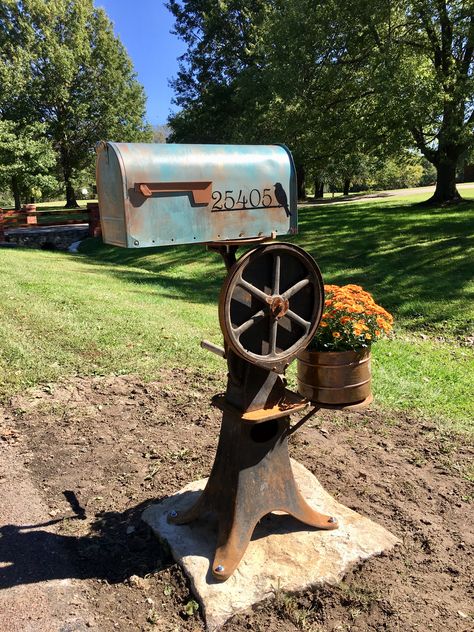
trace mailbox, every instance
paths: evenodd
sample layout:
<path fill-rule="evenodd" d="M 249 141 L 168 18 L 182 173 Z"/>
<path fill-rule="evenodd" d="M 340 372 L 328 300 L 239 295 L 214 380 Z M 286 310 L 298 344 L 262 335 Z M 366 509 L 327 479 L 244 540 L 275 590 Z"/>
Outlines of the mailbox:
<path fill-rule="evenodd" d="M 285 146 L 157 144 L 100 142 L 97 148 L 97 185 L 103 238 L 106 243 L 134 248 L 281 236 L 297 232 L 297 192 L 295 167 L 289 150 Z"/>

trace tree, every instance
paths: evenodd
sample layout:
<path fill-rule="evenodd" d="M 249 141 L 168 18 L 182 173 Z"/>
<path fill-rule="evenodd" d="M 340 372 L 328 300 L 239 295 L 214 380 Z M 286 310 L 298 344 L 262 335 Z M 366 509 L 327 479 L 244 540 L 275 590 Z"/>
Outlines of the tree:
<path fill-rule="evenodd" d="M 350 5 L 342 0 L 335 0 L 332 13 L 335 38 L 339 43 L 328 54 L 326 65 L 331 66 L 340 77 L 348 77 L 348 98 L 355 87 L 349 76 L 356 69 L 361 80 L 358 88 L 372 93 L 370 115 L 374 130 L 388 131 L 388 137 L 394 138 L 392 132 L 411 135 L 411 141 L 437 169 L 436 191 L 430 203 L 458 201 L 459 197 L 455 184 L 456 168 L 460 159 L 474 145 L 474 0 L 468 0 L 385 0 L 358 0 Z"/>
<path fill-rule="evenodd" d="M 369 114 L 374 108 L 373 88 L 367 88 L 366 65 L 352 63 L 349 71 L 337 63 L 345 34 L 337 36 L 337 2 L 315 2 L 311 0 L 276 0 L 268 1 L 235 0 L 218 2 L 190 0 L 168 2 L 176 20 L 175 31 L 189 46 L 182 58 L 180 71 L 174 83 L 176 101 L 183 109 L 170 120 L 174 140 L 197 142 L 283 142 L 290 147 L 294 155 L 298 173 L 299 197 L 304 197 L 304 177 L 311 174 L 320 184 L 329 167 L 339 175 L 343 172 L 346 189 L 353 176 L 357 175 L 362 156 L 371 152 L 391 152 L 402 143 L 401 134 L 388 138 L 385 126 L 375 131 Z M 349 9 L 341 11 L 348 18 Z"/>
<path fill-rule="evenodd" d="M 172 82 L 175 92 L 175 103 L 181 108 L 180 112 L 170 118 L 170 125 L 173 131 L 172 140 L 195 142 L 251 142 L 261 134 L 259 128 L 259 105 L 266 97 L 265 87 L 258 75 L 262 67 L 260 45 L 265 19 L 271 4 L 269 0 L 170 0 L 166 5 L 175 17 L 175 32 L 187 45 L 187 52 L 181 57 L 178 75 Z"/>
<path fill-rule="evenodd" d="M 182 56 L 178 75 L 172 83 L 175 90 L 175 103 L 183 109 L 168 120 L 172 131 L 171 140 L 176 142 L 277 143 L 285 143 L 291 147 L 295 160 L 298 174 L 299 196 L 304 197 L 304 154 L 300 149 L 300 138 L 302 129 L 288 124 L 284 101 L 276 96 L 270 73 L 266 33 L 275 2 L 270 0 L 170 0 L 167 5 L 175 17 L 175 33 L 187 43 L 187 52 Z"/>
<path fill-rule="evenodd" d="M 219 0 L 171 0 L 168 4 L 176 19 L 176 32 L 189 45 L 175 84 L 177 103 L 184 109 L 170 121 L 176 139 L 209 140 L 213 138 L 229 142 L 241 139 L 268 142 L 275 138 L 290 145 L 300 163 L 318 179 L 330 164 L 342 163 L 349 179 L 350 164 L 358 164 L 358 156 L 387 158 L 415 145 L 437 169 L 437 186 L 432 202 L 447 202 L 459 199 L 455 183 L 456 166 L 474 145 L 474 0 L 353 0 L 330 0 L 316 2 L 312 0 Z"/>
<path fill-rule="evenodd" d="M 10 18 L 4 30 L 3 42 L 17 42 L 13 52 L 17 60 L 21 58 L 19 47 L 23 48 L 30 61 L 26 77 L 13 93 L 7 110 L 12 108 L 12 101 L 16 101 L 16 107 L 34 114 L 35 120 L 46 124 L 46 135 L 53 145 L 66 189 L 66 206 L 77 206 L 73 183 L 76 174 L 91 164 L 95 143 L 104 138 L 114 138 L 124 141 L 151 140 L 151 131 L 144 122 L 145 98 L 142 87 L 138 83 L 130 60 L 120 41 L 114 36 L 111 23 L 102 8 L 95 8 L 92 0 L 22 0 L 18 2 L 6 1 Z"/>
<path fill-rule="evenodd" d="M 425 157 L 437 168 L 437 181 L 433 202 L 455 201 L 460 198 L 455 185 L 456 171 L 460 159 L 474 144 L 474 1 L 463 1 L 420 0 L 407 6 L 407 20 L 404 26 L 404 41 L 414 58 L 422 62 L 414 78 L 417 91 L 417 99 L 410 126 L 416 144 Z M 417 29 L 417 33 L 413 35 L 413 24 Z"/>
<path fill-rule="evenodd" d="M 423 175 L 423 167 L 419 155 L 411 155 L 407 154 L 404 156 L 400 156 L 395 159 L 390 159 L 377 166 L 372 176 L 375 188 L 384 190 L 389 189 L 397 189 L 401 188 L 414 187 L 419 185 Z"/>
<path fill-rule="evenodd" d="M 170 128 L 164 124 L 156 125 L 152 127 L 153 141 L 155 143 L 166 143 L 169 136 L 171 132 Z"/>
<path fill-rule="evenodd" d="M 10 186 L 14 197 L 15 209 L 21 209 L 21 199 L 27 199 L 31 197 L 39 197 L 43 191 L 56 188 L 58 183 L 53 174 L 53 168 L 55 164 L 55 155 L 49 142 L 44 134 L 45 126 L 38 123 L 27 126 L 12 121 L 0 120 L 0 185 Z"/>
<path fill-rule="evenodd" d="M 322 195 L 321 188 L 322 182 L 335 182 L 348 192 L 351 181 L 360 181 L 375 159 L 380 161 L 399 156 L 403 148 L 413 144 L 402 110 L 394 105 L 393 88 L 389 93 L 380 76 L 391 75 L 390 66 L 394 66 L 390 56 L 375 55 L 372 37 L 353 13 L 355 5 L 339 0 L 316 2 L 309 0 L 276 0 L 276 10 L 270 14 L 266 31 L 266 39 L 268 74 L 276 98 L 279 102 L 284 131 L 293 138 L 308 172 L 315 181 L 315 195 Z M 356 11 L 364 7 L 355 4 Z M 377 16 L 379 25 L 383 16 Z M 352 26 L 355 19 L 358 27 Z"/>
<path fill-rule="evenodd" d="M 13 194 L 15 209 L 21 208 L 21 200 L 33 195 L 38 195 L 41 189 L 53 187 L 57 182 L 52 173 L 55 163 L 55 158 L 51 145 L 45 136 L 46 126 L 36 120 L 31 103 L 28 89 L 32 59 L 29 51 L 33 40 L 33 31 L 24 18 L 19 3 L 8 1 L 0 3 L 0 182 L 2 187 L 10 188 Z"/>

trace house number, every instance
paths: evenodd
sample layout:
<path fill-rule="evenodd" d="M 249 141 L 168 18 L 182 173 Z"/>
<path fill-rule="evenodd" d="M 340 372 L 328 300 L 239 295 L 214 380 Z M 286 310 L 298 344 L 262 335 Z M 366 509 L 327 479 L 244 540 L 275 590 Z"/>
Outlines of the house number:
<path fill-rule="evenodd" d="M 283 205 L 279 203 L 272 197 L 269 187 L 261 190 L 255 188 L 251 190 L 248 195 L 243 193 L 242 190 L 237 191 L 229 190 L 223 192 L 218 190 L 213 191 L 212 196 L 214 203 L 211 209 L 213 211 L 226 211 L 252 209 L 271 208 L 278 208 Z"/>

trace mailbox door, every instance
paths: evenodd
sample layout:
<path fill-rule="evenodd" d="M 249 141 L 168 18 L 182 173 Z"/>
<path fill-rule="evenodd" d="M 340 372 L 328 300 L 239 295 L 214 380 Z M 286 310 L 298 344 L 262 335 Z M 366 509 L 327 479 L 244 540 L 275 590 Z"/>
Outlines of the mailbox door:
<path fill-rule="evenodd" d="M 285 147 L 277 145 L 260 146 L 103 143 L 98 151 L 97 176 L 103 233 L 107 242 L 130 247 L 145 247 L 161 245 L 214 242 L 233 239 L 282 235 L 297 232 L 296 176 L 292 156 Z"/>

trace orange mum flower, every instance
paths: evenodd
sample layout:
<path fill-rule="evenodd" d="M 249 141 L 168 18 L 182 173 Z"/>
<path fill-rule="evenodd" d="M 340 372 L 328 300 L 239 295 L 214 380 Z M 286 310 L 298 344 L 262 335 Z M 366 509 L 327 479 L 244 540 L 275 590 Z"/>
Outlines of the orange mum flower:
<path fill-rule="evenodd" d="M 325 295 L 324 308 L 321 322 L 311 347 L 322 350 L 341 350 L 356 349 L 362 346 L 367 346 L 389 332 L 392 328 L 393 318 L 385 309 L 375 303 L 373 297 L 360 286 L 352 283 L 344 286 L 324 285 Z"/>

